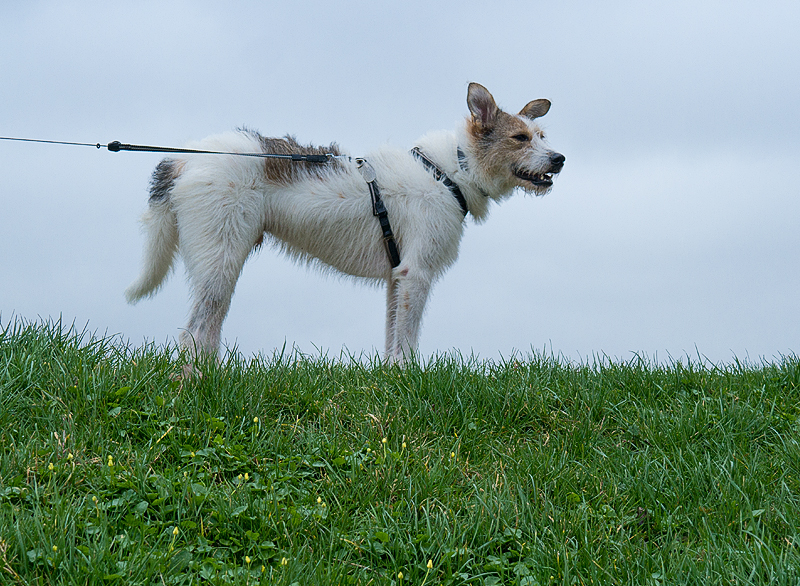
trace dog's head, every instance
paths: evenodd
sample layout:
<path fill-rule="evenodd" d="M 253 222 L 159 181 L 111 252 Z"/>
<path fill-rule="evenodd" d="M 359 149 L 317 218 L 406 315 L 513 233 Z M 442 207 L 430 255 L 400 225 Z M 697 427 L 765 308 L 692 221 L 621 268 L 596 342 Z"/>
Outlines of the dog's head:
<path fill-rule="evenodd" d="M 565 162 L 565 157 L 549 148 L 546 144 L 544 134 L 535 120 L 548 112 L 551 104 L 547 99 L 532 100 L 516 115 L 506 113 L 497 106 L 493 97 L 486 88 L 477 83 L 470 83 L 468 91 L 467 103 L 471 114 L 467 128 L 472 144 L 472 151 L 483 174 L 503 191 L 508 191 L 516 187 L 537 195 L 544 195 L 553 186 L 553 175 L 560 172 Z"/>

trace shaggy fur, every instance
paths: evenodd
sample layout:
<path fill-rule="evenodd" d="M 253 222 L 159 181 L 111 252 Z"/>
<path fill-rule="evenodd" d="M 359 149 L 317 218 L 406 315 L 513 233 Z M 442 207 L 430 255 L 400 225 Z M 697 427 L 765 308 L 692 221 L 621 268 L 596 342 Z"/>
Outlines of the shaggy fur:
<path fill-rule="evenodd" d="M 386 360 L 400 363 L 416 350 L 420 323 L 432 283 L 456 260 L 464 226 L 462 209 L 448 188 L 407 151 L 384 147 L 366 157 L 374 169 L 400 252 L 401 264 L 392 270 L 382 241 L 380 227 L 373 213 L 368 187 L 354 162 L 343 156 L 321 164 L 228 155 L 181 155 L 161 161 L 153 174 L 148 212 L 142 218 L 147 233 L 142 274 L 125 292 L 129 303 L 156 292 L 169 271 L 179 250 L 184 261 L 193 296 L 193 305 L 188 323 L 179 340 L 190 353 L 218 353 L 222 328 L 238 277 L 249 254 L 267 236 L 294 259 L 315 262 L 354 277 L 387 283 Z M 469 86 L 467 100 L 470 115 L 456 132 L 436 132 L 422 137 L 416 144 L 459 187 L 476 222 L 485 220 L 490 204 L 508 197 L 516 187 L 540 196 L 552 187 L 552 174 L 560 172 L 565 158 L 547 147 L 543 133 L 534 120 L 549 111 L 549 100 L 532 100 L 516 116 L 500 110 L 486 88 L 474 82 Z M 247 153 L 341 154 L 336 144 L 323 149 L 299 145 L 293 138 L 267 138 L 247 129 L 210 137 L 190 146 L 197 149 Z M 467 158 L 459 162 L 459 146 Z"/>

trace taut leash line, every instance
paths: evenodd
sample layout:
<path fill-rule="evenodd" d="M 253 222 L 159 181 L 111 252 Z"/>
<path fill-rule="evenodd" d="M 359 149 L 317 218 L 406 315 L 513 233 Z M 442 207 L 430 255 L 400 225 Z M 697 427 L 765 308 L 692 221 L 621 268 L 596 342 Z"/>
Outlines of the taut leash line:
<path fill-rule="evenodd" d="M 298 162 L 321 163 L 326 163 L 335 158 L 339 158 L 343 156 L 330 153 L 324 154 L 288 154 L 254 153 L 214 151 L 180 148 L 128 144 L 114 141 L 105 145 L 98 143 L 87 143 L 6 137 L 0 137 L 0 140 L 66 145 L 94 147 L 98 149 L 105 148 L 111 152 L 127 151 L 184 154 L 202 154 L 225 155 L 280 159 Z"/>
<path fill-rule="evenodd" d="M 0 140 L 12 141 L 29 142 L 37 143 L 56 144 L 62 145 L 85 146 L 95 147 L 98 149 L 102 148 L 102 145 L 98 143 L 82 143 L 78 142 L 56 141 L 51 140 L 31 139 L 26 138 L 4 137 L 0 137 Z"/>

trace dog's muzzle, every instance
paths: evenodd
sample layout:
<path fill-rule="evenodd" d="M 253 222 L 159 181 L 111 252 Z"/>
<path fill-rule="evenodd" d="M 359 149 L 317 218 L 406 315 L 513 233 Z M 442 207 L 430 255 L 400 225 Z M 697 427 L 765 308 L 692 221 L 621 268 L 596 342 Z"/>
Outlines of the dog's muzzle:
<path fill-rule="evenodd" d="M 554 152 L 549 155 L 550 166 L 547 171 L 543 173 L 530 173 L 519 170 L 515 171 L 515 175 L 519 178 L 529 182 L 538 187 L 549 187 L 553 185 L 553 181 L 552 174 L 558 174 L 562 169 L 565 162 L 565 156 L 559 153 Z"/>

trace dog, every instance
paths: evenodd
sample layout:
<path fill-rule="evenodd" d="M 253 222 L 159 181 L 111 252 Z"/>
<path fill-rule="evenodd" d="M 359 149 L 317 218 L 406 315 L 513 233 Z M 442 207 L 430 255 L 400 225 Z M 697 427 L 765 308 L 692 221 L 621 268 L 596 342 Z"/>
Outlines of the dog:
<path fill-rule="evenodd" d="M 508 198 L 516 188 L 540 196 L 549 191 L 566 158 L 549 148 L 536 120 L 547 113 L 552 103 L 543 98 L 529 102 L 516 116 L 500 110 L 489 90 L 477 83 L 469 84 L 467 95 L 469 115 L 455 132 L 432 132 L 420 138 L 413 152 L 383 146 L 365 159 L 352 160 L 335 143 L 326 148 L 299 145 L 293 137 L 268 138 L 248 129 L 212 136 L 189 146 L 193 149 L 229 153 L 260 153 L 316 156 L 323 163 L 225 154 L 180 154 L 161 160 L 152 176 L 148 209 L 142 219 L 146 235 L 142 275 L 125 291 L 130 304 L 155 293 L 170 271 L 178 252 L 185 265 L 193 301 L 188 323 L 179 336 L 181 346 L 195 357 L 199 354 L 218 355 L 221 331 L 240 272 L 248 256 L 267 239 L 293 259 L 387 286 L 385 360 L 401 365 L 415 354 L 423 313 L 433 283 L 456 261 L 467 212 L 478 222 L 485 220 L 491 204 Z M 382 202 L 390 233 L 375 217 Z"/>

